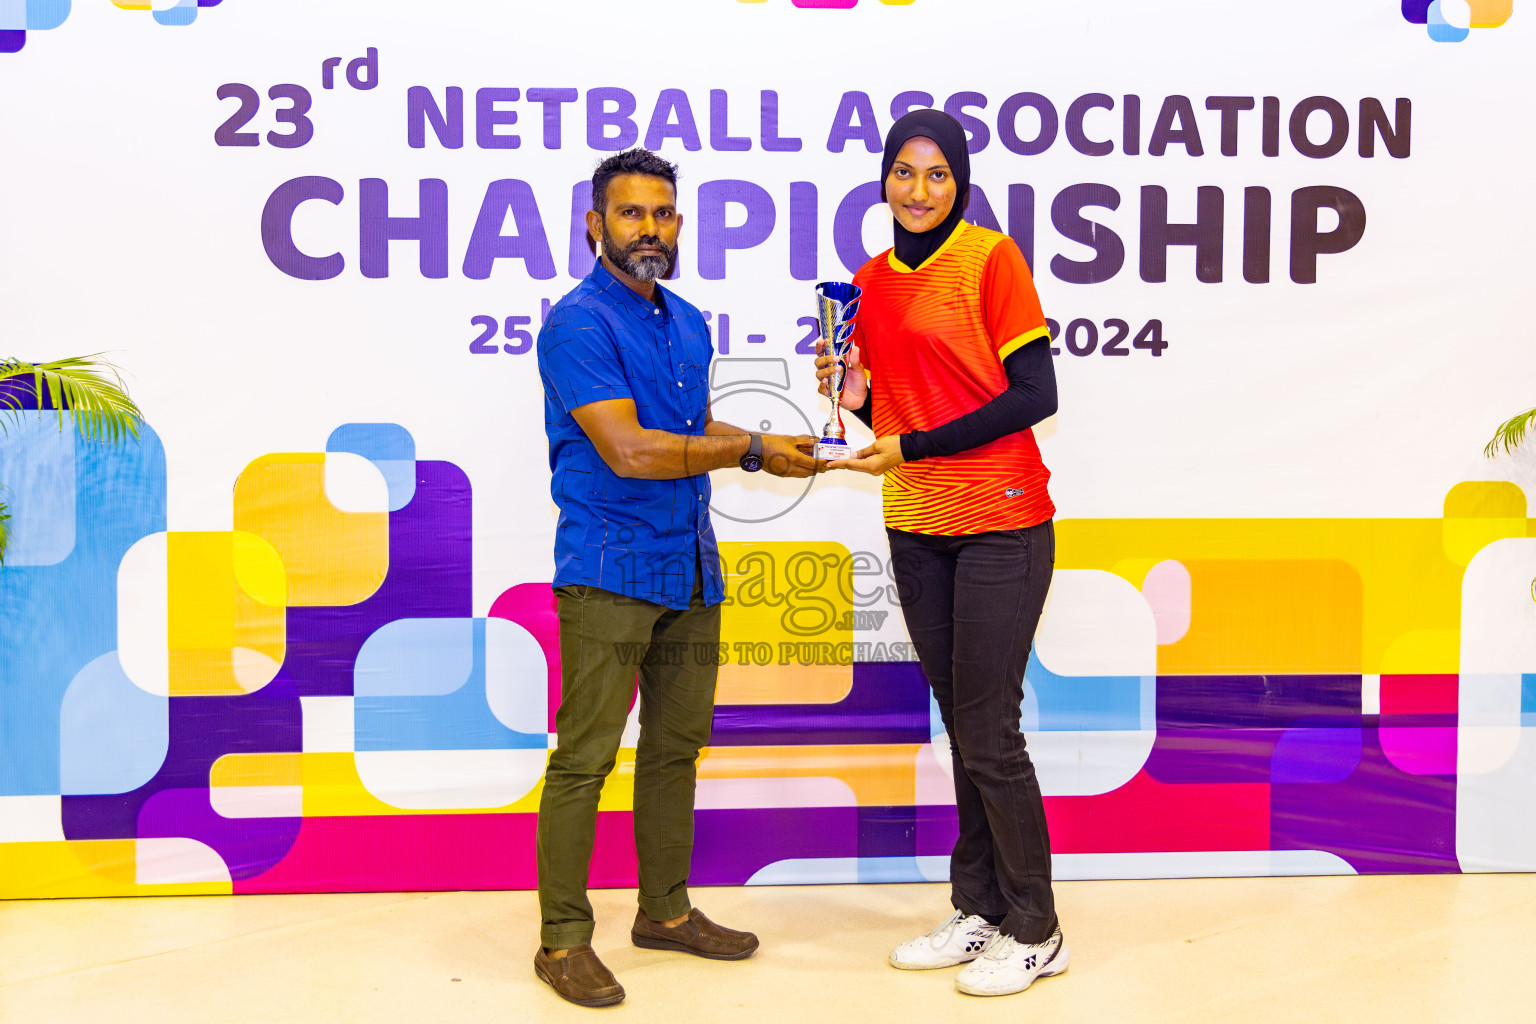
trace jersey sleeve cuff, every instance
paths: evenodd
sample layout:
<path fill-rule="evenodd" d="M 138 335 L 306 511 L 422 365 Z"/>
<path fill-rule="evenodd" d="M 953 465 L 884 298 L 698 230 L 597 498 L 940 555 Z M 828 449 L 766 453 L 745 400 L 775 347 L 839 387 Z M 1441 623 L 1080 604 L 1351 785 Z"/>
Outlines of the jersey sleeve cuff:
<path fill-rule="evenodd" d="M 1020 335 L 1004 344 L 998 351 L 998 357 L 1001 362 L 1030 342 L 1043 338 L 1049 338 L 1049 329 L 1045 324 L 1040 327 Z"/>

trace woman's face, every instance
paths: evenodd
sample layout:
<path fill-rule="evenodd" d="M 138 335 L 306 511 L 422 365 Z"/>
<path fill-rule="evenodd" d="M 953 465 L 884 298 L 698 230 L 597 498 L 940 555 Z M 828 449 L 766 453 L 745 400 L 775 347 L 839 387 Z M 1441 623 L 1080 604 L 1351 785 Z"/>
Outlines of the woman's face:
<path fill-rule="evenodd" d="M 897 221 L 910 232 L 918 233 L 927 231 L 939 225 L 951 211 L 956 198 L 957 187 L 943 152 L 936 143 L 925 137 L 913 137 L 900 148 L 884 185 L 888 203 Z"/>

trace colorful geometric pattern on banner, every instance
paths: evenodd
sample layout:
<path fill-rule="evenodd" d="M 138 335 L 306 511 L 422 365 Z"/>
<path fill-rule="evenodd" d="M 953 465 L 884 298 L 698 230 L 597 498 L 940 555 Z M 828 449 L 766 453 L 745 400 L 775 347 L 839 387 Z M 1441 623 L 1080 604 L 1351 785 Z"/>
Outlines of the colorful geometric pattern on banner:
<path fill-rule="evenodd" d="M 50 530 L 26 536 L 0 575 L 0 660 L 29 685 L 9 690 L 0 776 L 0 896 L 528 887 L 534 883 L 532 832 L 559 693 L 559 646 L 549 585 L 507 588 L 483 619 L 470 612 L 472 484 L 455 465 L 419 458 L 412 435 L 396 424 L 344 424 L 319 452 L 264 455 L 234 481 L 234 532 L 164 532 L 164 460 L 153 431 L 120 450 L 66 442 L 43 412 L 0 439 L 0 465 L 19 501 L 42 500 L 61 512 Z M 1059 876 L 1442 871 L 1530 866 L 1529 854 L 1495 808 L 1536 810 L 1536 645 L 1507 609 L 1536 573 L 1536 526 L 1514 484 L 1468 482 L 1451 489 L 1441 520 L 1065 520 L 1059 524 L 1058 576 L 1030 665 L 1022 716 L 1046 796 Z M 848 551 L 839 544 L 725 543 L 733 589 L 720 649 L 681 652 L 723 664 L 715 735 L 700 763 L 698 884 L 943 880 L 956 827 L 947 744 L 918 665 L 857 639 Z M 629 819 L 636 722 L 603 798 L 594 885 L 634 885 Z M 744 600 L 759 585 L 779 588 L 780 604 Z"/>

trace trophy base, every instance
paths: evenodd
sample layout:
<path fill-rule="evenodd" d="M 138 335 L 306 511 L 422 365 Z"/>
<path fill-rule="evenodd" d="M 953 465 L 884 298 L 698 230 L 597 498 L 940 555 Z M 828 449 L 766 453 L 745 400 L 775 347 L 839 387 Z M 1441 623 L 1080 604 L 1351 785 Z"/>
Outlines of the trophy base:
<path fill-rule="evenodd" d="M 828 461 L 848 459 L 855 455 L 855 449 L 842 438 L 824 437 L 816 444 L 813 457 L 818 460 Z"/>

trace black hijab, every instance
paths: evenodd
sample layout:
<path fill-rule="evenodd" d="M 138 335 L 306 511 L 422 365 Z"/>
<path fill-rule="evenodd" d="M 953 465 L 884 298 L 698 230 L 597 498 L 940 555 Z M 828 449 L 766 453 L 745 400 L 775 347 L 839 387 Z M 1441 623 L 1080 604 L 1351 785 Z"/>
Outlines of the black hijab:
<path fill-rule="evenodd" d="M 885 184 L 900 149 L 912 137 L 926 137 L 935 143 L 945 156 L 956 185 L 955 202 L 949 213 L 939 225 L 925 232 L 913 233 L 904 228 L 898 220 L 894 224 L 896 258 L 910 269 L 915 269 L 932 256 L 950 236 L 962 219 L 965 211 L 970 183 L 970 170 L 965 129 L 951 116 L 939 110 L 921 109 L 909 112 L 895 122 L 885 140 L 880 179 L 880 199 L 886 200 Z"/>

